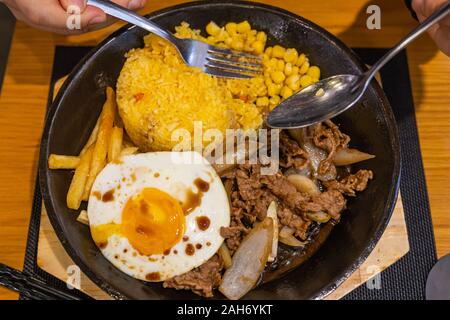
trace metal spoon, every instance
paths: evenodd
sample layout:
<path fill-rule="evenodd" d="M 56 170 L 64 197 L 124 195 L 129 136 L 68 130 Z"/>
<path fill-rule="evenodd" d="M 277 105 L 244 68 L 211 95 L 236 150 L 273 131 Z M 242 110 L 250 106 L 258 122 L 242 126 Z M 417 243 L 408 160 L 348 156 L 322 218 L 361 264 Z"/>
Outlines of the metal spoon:
<path fill-rule="evenodd" d="M 358 75 L 352 75 L 350 74 L 333 76 L 322 80 L 302 90 L 288 98 L 279 105 L 268 115 L 267 122 L 270 127 L 284 129 L 305 127 L 331 118 L 345 111 L 354 105 L 360 100 L 376 73 L 390 60 L 405 47 L 434 24 L 446 16 L 450 11 L 450 0 L 405 37 L 370 69 L 365 73 Z"/>

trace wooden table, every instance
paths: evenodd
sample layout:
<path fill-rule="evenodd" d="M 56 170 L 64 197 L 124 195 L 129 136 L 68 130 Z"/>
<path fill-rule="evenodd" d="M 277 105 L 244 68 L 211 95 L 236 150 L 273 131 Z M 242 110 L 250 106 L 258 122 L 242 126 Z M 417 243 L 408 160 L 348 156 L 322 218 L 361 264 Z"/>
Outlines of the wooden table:
<path fill-rule="evenodd" d="M 118 28 L 119 24 L 97 32 L 78 36 L 63 37 L 35 30 L 26 26 L 22 23 L 17 23 L 2 91 L 0 98 L 0 261 L 21 270 L 23 264 L 27 233 L 35 180 L 40 138 L 43 125 L 53 59 L 54 47 L 58 45 L 94 45 L 114 30 Z M 447 187 L 447 182 L 450 178 L 450 141 L 447 140 L 450 132 L 450 59 L 440 52 L 429 38 L 425 36 L 413 43 L 408 50 L 408 55 L 422 151 L 431 206 L 438 255 L 442 256 L 450 251 L 450 191 Z M 386 47 L 392 45 L 409 30 L 416 25 L 401 1 L 379 0 L 369 2 L 358 0 L 336 1 L 332 0 L 310 1 L 285 0 L 281 1 L 269 0 L 263 2 L 279 6 L 302 16 L 322 26 L 340 38 L 349 46 L 370 47 Z M 382 30 L 367 30 L 366 25 L 366 8 L 371 4 L 380 5 L 382 12 Z M 170 0 L 149 0 L 149 4 L 141 13 L 145 13 L 186 1 Z M 0 299 L 17 299 L 17 294 L 0 288 Z"/>

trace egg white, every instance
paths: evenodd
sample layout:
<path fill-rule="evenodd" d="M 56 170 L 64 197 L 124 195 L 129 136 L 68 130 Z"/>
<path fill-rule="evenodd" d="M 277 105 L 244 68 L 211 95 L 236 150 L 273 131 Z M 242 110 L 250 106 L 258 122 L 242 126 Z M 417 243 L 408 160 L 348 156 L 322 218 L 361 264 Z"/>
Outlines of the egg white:
<path fill-rule="evenodd" d="M 143 188 L 152 187 L 165 192 L 181 202 L 185 200 L 187 190 L 198 191 L 194 183 L 198 177 L 209 183 L 209 190 L 203 193 L 200 205 L 186 215 L 186 227 L 184 235 L 188 237 L 187 242 L 182 239 L 170 250 L 169 255 L 155 254 L 150 257 L 142 255 L 132 247 L 128 239 L 115 233 L 109 237 L 106 245 L 100 249 L 103 255 L 116 267 L 125 273 L 135 278 L 148 281 L 162 281 L 187 272 L 202 264 L 215 254 L 224 240 L 220 235 L 220 228 L 230 226 L 230 209 L 227 194 L 219 177 L 206 159 L 196 152 L 153 152 L 122 157 L 120 163 L 109 163 L 97 177 L 93 186 L 87 209 L 91 227 L 112 223 L 121 224 L 122 220 L 122 211 L 129 198 L 139 193 Z M 195 219 L 201 216 L 209 217 L 210 225 L 205 231 L 200 230 Z M 114 200 L 107 202 L 102 201 L 93 193 L 104 194 L 114 189 Z M 186 254 L 186 244 L 201 245 L 201 249 L 196 249 L 193 255 Z M 159 279 L 155 280 L 148 279 L 148 274 L 159 274 Z"/>

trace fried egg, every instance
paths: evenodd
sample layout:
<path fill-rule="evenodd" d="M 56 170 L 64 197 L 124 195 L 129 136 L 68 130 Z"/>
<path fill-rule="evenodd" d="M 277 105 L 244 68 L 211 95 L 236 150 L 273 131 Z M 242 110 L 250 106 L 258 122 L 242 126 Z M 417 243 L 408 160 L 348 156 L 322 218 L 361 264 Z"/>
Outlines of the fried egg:
<path fill-rule="evenodd" d="M 88 213 L 92 238 L 105 257 L 116 267 L 125 273 L 135 278 L 147 281 L 162 281 L 187 272 L 202 264 L 215 254 L 224 240 L 220 234 L 220 228 L 230 226 L 230 209 L 227 194 L 219 177 L 206 159 L 196 152 L 153 152 L 122 157 L 119 162 L 108 164 L 96 178 L 89 198 Z"/>

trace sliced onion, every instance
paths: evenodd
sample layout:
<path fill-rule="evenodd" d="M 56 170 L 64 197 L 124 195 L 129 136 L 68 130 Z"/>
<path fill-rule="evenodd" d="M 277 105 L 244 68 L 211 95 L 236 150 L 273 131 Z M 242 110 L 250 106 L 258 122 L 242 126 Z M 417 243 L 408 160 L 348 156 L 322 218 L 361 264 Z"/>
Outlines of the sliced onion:
<path fill-rule="evenodd" d="M 223 262 L 225 269 L 226 269 L 230 268 L 232 264 L 232 260 L 230 252 L 225 242 L 224 242 L 219 249 L 218 253 L 220 256 Z"/>
<path fill-rule="evenodd" d="M 293 234 L 290 235 L 286 237 L 279 237 L 279 242 L 280 242 L 289 246 L 297 247 L 301 247 L 305 245 L 307 243 L 297 239 Z"/>
<path fill-rule="evenodd" d="M 268 260 L 270 262 L 274 261 L 277 255 L 278 243 L 278 225 L 279 227 L 277 212 L 277 206 L 275 201 L 272 201 L 269 206 L 267 211 L 267 215 L 265 215 L 273 220 L 273 230 L 274 228 L 273 235 L 272 248 Z"/>
<path fill-rule="evenodd" d="M 89 226 L 89 222 L 88 215 L 86 210 L 82 210 L 78 216 L 77 219 L 77 221 L 84 224 Z"/>
<path fill-rule="evenodd" d="M 320 194 L 321 193 L 319 188 L 316 183 L 312 181 L 312 180 L 305 176 L 297 174 L 293 174 L 288 176 L 287 175 L 287 180 L 294 185 L 297 190 L 297 191 L 309 194 L 311 196 L 316 196 Z"/>
<path fill-rule="evenodd" d="M 291 236 L 292 236 L 295 231 L 294 229 L 287 226 L 283 226 L 280 231 L 279 234 L 279 238 L 285 238 Z"/>
<path fill-rule="evenodd" d="M 356 163 L 374 158 L 376 156 L 366 153 L 362 152 L 356 149 L 344 148 L 336 152 L 333 161 L 336 166 L 341 166 L 350 165 Z"/>
<path fill-rule="evenodd" d="M 236 300 L 241 298 L 255 286 L 265 266 L 272 248 L 273 232 L 273 220 L 267 217 L 250 231 L 233 255 L 231 267 L 225 271 L 219 291 L 229 299 Z"/>
<path fill-rule="evenodd" d="M 308 212 L 307 215 L 310 219 L 316 222 L 321 223 L 325 223 L 329 221 L 331 217 L 330 215 L 324 212 L 320 211 L 318 212 L 313 212 L 315 213 Z"/>

